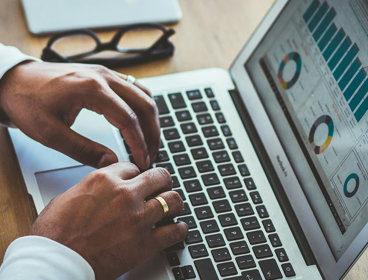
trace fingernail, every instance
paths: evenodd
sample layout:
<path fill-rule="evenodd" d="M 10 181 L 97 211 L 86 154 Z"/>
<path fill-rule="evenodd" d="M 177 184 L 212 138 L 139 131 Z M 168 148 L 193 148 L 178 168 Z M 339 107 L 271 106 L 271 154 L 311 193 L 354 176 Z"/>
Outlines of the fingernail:
<path fill-rule="evenodd" d="M 98 163 L 97 168 L 100 168 L 105 167 L 114 163 L 118 161 L 117 156 L 114 154 L 109 153 L 105 153 L 101 158 L 99 162 Z"/>

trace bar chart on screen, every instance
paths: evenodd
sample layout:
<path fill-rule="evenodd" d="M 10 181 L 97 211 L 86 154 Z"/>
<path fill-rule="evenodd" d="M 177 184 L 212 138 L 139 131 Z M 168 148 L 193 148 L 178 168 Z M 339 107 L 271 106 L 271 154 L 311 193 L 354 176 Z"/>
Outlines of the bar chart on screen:
<path fill-rule="evenodd" d="M 355 118 L 358 123 L 361 121 L 368 111 L 368 81 L 366 67 L 363 66 L 359 55 L 360 50 L 357 43 L 353 41 L 343 27 L 338 27 L 334 21 L 337 15 L 336 10 L 325 1 L 314 0 L 305 11 L 303 15 L 303 19 L 331 72 L 342 94 Z M 358 3 L 358 0 L 353 1 Z"/>

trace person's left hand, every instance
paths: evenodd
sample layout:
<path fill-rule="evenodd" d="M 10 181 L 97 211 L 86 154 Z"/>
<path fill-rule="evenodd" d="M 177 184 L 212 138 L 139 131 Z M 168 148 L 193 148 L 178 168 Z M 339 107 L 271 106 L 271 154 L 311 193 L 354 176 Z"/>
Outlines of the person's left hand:
<path fill-rule="evenodd" d="M 146 169 L 154 162 L 160 143 L 160 128 L 157 108 L 150 92 L 145 88 L 137 83 L 131 84 L 126 81 L 126 76 L 97 65 L 70 64 L 38 62 L 31 61 L 23 63 L 9 70 L 0 81 L 0 112 L 5 113 L 11 123 L 16 126 L 33 139 L 47 146 L 57 150 L 71 157 L 84 164 L 99 168 L 109 165 L 117 161 L 116 155 L 106 147 L 82 136 L 70 129 L 78 114 L 82 108 L 87 108 L 105 116 L 108 121 L 120 130 L 131 150 L 136 163 L 141 169 Z"/>

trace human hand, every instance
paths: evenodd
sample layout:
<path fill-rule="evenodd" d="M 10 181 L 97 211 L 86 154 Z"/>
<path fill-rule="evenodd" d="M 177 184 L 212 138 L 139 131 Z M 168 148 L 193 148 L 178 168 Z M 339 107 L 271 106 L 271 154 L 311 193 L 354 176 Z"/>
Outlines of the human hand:
<path fill-rule="evenodd" d="M 139 175 L 139 169 L 131 163 L 118 163 L 93 172 L 88 175 L 79 183 L 64 193 L 54 198 L 41 213 L 33 225 L 30 234 L 47 237 L 65 245 L 78 253 L 86 259 L 95 271 L 96 279 L 113 279 L 128 271 L 143 262 L 155 253 L 184 239 L 188 229 L 185 223 L 171 224 L 153 228 L 155 224 L 163 219 L 163 210 L 161 204 L 155 199 L 147 199 L 159 194 L 167 202 L 169 209 L 168 217 L 172 217 L 178 214 L 183 207 L 183 203 L 177 192 L 170 191 L 172 182 L 171 177 L 165 169 L 159 168 L 151 169 Z"/>
<path fill-rule="evenodd" d="M 125 75 L 109 70 L 105 67 L 93 65 L 32 62 L 23 63 L 9 70 L 0 81 L 0 111 L 4 111 L 11 123 L 35 140 L 47 146 L 57 150 L 83 163 L 98 168 L 107 166 L 117 161 L 117 157 L 111 150 L 76 133 L 70 128 L 82 108 L 87 108 L 105 116 L 107 120 L 121 131 L 127 143 L 130 147 L 135 161 L 140 168 L 146 169 L 154 162 L 160 142 L 159 136 L 160 132 L 157 109 L 150 92 L 138 83 L 132 84 L 127 82 Z"/>

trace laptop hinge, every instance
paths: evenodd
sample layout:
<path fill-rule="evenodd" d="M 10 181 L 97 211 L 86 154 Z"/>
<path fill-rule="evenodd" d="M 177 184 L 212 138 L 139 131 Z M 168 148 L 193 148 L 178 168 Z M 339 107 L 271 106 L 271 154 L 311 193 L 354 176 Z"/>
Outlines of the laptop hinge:
<path fill-rule="evenodd" d="M 290 204 L 279 179 L 268 155 L 248 112 L 244 105 L 239 93 L 236 89 L 228 91 L 240 116 L 244 126 L 254 147 L 275 195 L 281 206 L 281 208 L 295 238 L 299 248 L 307 265 L 317 265 L 312 251 L 298 221 L 296 216 Z"/>

